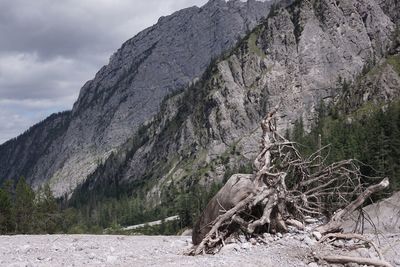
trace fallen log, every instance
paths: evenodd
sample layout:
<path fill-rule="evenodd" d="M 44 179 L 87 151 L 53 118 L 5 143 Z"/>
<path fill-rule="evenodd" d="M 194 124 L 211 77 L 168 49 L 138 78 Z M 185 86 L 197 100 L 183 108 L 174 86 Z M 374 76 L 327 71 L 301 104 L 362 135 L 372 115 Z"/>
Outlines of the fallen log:
<path fill-rule="evenodd" d="M 357 257 L 353 257 L 337 255 L 332 255 L 334 256 L 325 256 L 320 258 L 330 263 L 340 263 L 338 264 L 356 263 L 362 265 L 369 265 L 383 267 L 393 267 L 391 264 L 386 261 L 381 260 L 377 259 L 367 258 Z"/>

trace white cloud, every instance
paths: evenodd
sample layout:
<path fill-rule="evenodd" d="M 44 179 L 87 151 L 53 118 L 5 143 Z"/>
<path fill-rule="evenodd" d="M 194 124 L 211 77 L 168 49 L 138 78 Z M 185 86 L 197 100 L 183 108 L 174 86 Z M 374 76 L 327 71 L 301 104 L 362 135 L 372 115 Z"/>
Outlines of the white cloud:
<path fill-rule="evenodd" d="M 1 131 L 0 138 L 0 144 L 20 134 L 22 129 L 28 129 L 33 123 L 37 121 L 37 119 L 36 118 L 32 119 L 26 116 L 23 116 L 11 111 L 7 110 L 3 110 L 3 107 L 0 107 L 1 110 L 0 115 L 0 127 Z"/>

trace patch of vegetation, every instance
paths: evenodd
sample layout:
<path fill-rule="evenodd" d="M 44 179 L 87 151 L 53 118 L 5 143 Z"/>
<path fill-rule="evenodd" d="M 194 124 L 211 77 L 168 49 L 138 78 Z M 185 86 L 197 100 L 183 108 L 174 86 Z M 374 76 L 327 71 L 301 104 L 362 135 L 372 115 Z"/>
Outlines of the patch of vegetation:
<path fill-rule="evenodd" d="M 294 33 L 297 45 L 299 43 L 301 35 L 304 29 L 302 24 L 301 21 L 300 10 L 301 12 L 301 1 L 297 0 L 296 0 L 289 6 L 288 6 L 287 10 L 288 10 L 291 16 L 291 19 L 294 26 Z"/>
<path fill-rule="evenodd" d="M 264 59 L 266 56 L 266 55 L 262 49 L 258 47 L 257 42 L 257 40 L 259 36 L 256 31 L 251 33 L 248 39 L 248 44 L 250 52 L 255 54 L 260 57 Z"/>
<path fill-rule="evenodd" d="M 400 74 L 400 56 L 398 53 L 397 55 L 393 55 L 388 57 L 387 61 L 393 68 L 398 74 L 399 76 Z"/>
<path fill-rule="evenodd" d="M 296 123 L 291 133 L 291 137 L 302 145 L 302 153 L 307 156 L 318 148 L 318 143 L 319 135 L 321 136 L 322 146 L 330 144 L 330 152 L 327 158 L 328 163 L 337 161 L 348 158 L 356 159 L 363 163 L 360 167 L 363 175 L 371 177 L 381 176 L 382 177 L 389 177 L 391 184 L 390 190 L 395 191 L 400 190 L 400 163 L 398 159 L 400 158 L 400 100 L 385 106 L 380 106 L 376 104 L 367 103 L 351 113 L 339 115 L 332 113 L 333 108 L 326 108 L 320 112 L 317 122 L 312 129 L 310 133 L 305 133 L 301 119 Z M 374 182 L 367 179 L 363 182 Z"/>

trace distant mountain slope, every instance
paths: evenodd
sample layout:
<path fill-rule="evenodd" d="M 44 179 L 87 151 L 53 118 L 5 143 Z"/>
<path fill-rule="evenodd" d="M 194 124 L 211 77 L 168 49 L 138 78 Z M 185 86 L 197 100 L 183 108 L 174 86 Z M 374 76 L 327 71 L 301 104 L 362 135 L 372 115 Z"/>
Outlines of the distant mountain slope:
<path fill-rule="evenodd" d="M 0 182 L 4 179 L 8 177 L 18 178 L 29 173 L 33 170 L 40 167 L 38 164 L 38 160 L 50 150 L 54 150 L 54 144 L 62 141 L 60 138 L 69 126 L 71 111 L 54 114 L 41 122 L 33 126 L 23 134 L 7 142 L 0 146 L 0 169 L 1 171 Z M 59 154 L 62 151 L 58 151 Z"/>
<path fill-rule="evenodd" d="M 231 47 L 263 18 L 268 14 L 270 3 L 251 0 L 245 3 L 238 0 L 227 1 L 221 0 L 211 0 L 201 8 L 193 7 L 182 10 L 159 20 L 157 24 L 143 31 L 125 43 L 111 58 L 109 64 L 101 69 L 93 80 L 86 83 L 81 90 L 80 95 L 71 112 L 63 115 L 61 126 L 58 116 L 51 116 L 39 127 L 35 127 L 24 134 L 22 138 L 13 139 L 0 147 L 0 179 L 15 178 L 23 175 L 36 187 L 48 181 L 57 196 L 72 191 L 78 183 L 84 181 L 89 174 L 130 136 L 143 123 L 157 113 L 162 100 L 166 95 L 184 87 L 202 74 L 212 59 Z M 51 131 L 56 134 L 48 135 Z"/>
<path fill-rule="evenodd" d="M 399 48 L 396 38 L 395 13 L 388 13 L 374 0 L 357 1 L 353 0 L 315 0 L 311 1 L 296 1 L 285 9 L 272 9 L 269 18 L 250 32 L 232 52 L 211 65 L 200 81 L 183 92 L 165 100 L 161 111 L 153 122 L 147 124 L 118 151 L 96 170 L 75 194 L 74 201 L 83 202 L 103 196 L 116 197 L 120 194 L 137 190 L 146 194 L 148 202 L 156 205 L 166 200 L 164 192 L 171 187 L 189 188 L 195 184 L 209 184 L 215 181 L 222 181 L 230 172 L 247 166 L 255 157 L 259 132 L 258 126 L 261 119 L 271 107 L 281 102 L 278 125 L 282 131 L 292 126 L 296 120 L 302 117 L 307 128 L 312 124 L 321 101 L 331 102 L 339 95 L 343 94 L 341 81 L 351 82 L 362 77 L 357 95 L 348 97 L 355 105 L 368 101 L 390 101 L 399 97 L 400 74 L 397 69 Z M 366 71 L 375 66 L 374 71 Z"/>

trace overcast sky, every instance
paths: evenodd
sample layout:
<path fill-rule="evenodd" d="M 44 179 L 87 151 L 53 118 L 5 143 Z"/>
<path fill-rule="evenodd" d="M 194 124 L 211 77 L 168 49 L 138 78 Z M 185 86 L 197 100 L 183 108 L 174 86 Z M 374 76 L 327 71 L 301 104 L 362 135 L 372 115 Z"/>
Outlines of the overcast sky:
<path fill-rule="evenodd" d="M 195 5 L 202 6 L 208 0 L 50 0 L 0 0 L 0 144 L 11 138 L 15 137 L 52 113 L 70 109 L 77 98 L 80 89 L 87 80 L 92 79 L 101 66 L 107 64 L 112 53 L 118 49 L 124 41 L 132 37 L 142 30 L 156 23 L 160 16 L 168 15 L 183 8 Z"/>

